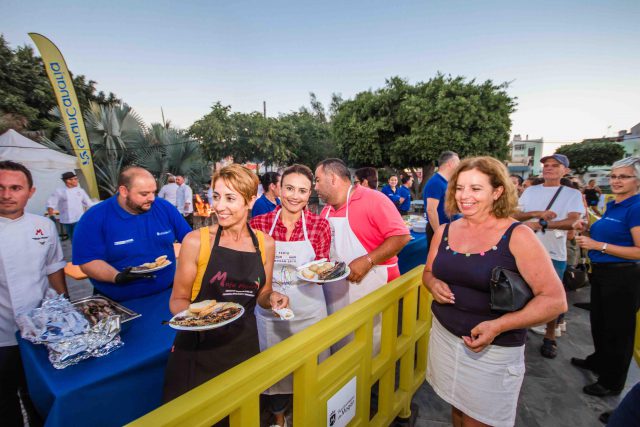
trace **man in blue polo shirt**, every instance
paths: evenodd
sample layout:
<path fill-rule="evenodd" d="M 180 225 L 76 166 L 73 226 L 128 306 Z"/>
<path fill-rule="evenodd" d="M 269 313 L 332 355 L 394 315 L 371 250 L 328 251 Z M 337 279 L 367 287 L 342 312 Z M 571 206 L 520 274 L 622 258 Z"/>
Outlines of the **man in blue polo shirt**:
<path fill-rule="evenodd" d="M 160 292 L 172 285 L 176 264 L 173 244 L 176 240 L 180 242 L 191 229 L 183 217 L 173 205 L 161 198 L 155 199 L 156 181 L 148 171 L 139 167 L 127 167 L 120 172 L 117 194 L 88 210 L 79 221 L 74 236 L 73 247 L 73 263 L 79 266 L 99 292 L 117 301 L 121 301 L 141 297 Z M 172 264 L 151 274 L 140 274 L 131 272 L 131 267 L 151 262 L 164 254 Z"/>
<path fill-rule="evenodd" d="M 413 183 L 413 178 L 407 175 L 403 175 L 401 179 L 401 185 L 398 189 L 397 194 L 399 197 L 399 202 L 398 209 L 401 215 L 407 215 L 411 207 L 411 194 L 410 189 Z"/>
<path fill-rule="evenodd" d="M 423 196 L 426 215 L 428 221 L 427 228 L 427 241 L 430 242 L 433 236 L 434 232 L 442 224 L 451 222 L 449 218 L 446 214 L 444 209 L 445 205 L 445 198 L 448 181 L 453 174 L 460 161 L 459 157 L 455 152 L 449 151 L 443 151 L 438 160 L 438 171 L 429 180 L 426 184 L 423 191 Z"/>

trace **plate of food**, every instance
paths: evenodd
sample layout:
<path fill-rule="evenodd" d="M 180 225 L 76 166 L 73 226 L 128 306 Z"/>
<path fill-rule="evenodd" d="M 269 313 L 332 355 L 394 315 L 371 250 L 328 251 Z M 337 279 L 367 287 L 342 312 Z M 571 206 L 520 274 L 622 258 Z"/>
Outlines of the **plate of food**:
<path fill-rule="evenodd" d="M 215 300 L 205 300 L 190 305 L 189 308 L 175 315 L 172 319 L 167 322 L 173 329 L 188 331 L 203 331 L 218 328 L 228 324 L 240 318 L 244 313 L 244 307 L 240 304 L 229 302 L 218 302 Z"/>
<path fill-rule="evenodd" d="M 132 273 L 137 273 L 141 274 L 153 272 L 163 269 L 172 264 L 172 263 L 165 254 L 156 258 L 155 261 L 151 262 L 144 263 L 138 266 L 132 267 L 131 270 Z"/>
<path fill-rule="evenodd" d="M 350 268 L 343 262 L 334 261 L 336 262 L 330 262 L 314 263 L 297 271 L 297 277 L 300 279 L 311 282 L 320 283 L 328 283 L 343 279 L 350 274 Z"/>

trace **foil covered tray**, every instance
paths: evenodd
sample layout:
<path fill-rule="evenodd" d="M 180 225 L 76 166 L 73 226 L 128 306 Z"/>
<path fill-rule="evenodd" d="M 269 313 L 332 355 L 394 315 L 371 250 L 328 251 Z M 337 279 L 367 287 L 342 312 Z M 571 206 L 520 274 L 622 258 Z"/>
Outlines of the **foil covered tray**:
<path fill-rule="evenodd" d="M 119 315 L 122 324 L 141 316 L 141 315 L 102 295 L 96 295 L 94 296 L 86 297 L 72 302 L 73 306 L 88 320 L 91 326 L 93 326 L 104 318 L 115 315 Z"/>

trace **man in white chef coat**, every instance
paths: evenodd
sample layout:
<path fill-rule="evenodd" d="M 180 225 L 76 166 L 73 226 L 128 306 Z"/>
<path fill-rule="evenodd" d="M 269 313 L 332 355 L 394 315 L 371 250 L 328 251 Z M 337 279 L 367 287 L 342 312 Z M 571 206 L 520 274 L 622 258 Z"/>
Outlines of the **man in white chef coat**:
<path fill-rule="evenodd" d="M 4 426 L 23 426 L 23 418 L 18 395 L 22 401 L 30 418 L 34 413 L 27 391 L 20 353 L 15 334 L 17 330 L 15 315 L 29 311 L 39 305 L 49 287 L 60 293 L 67 293 L 64 272 L 65 263 L 55 224 L 45 217 L 23 212 L 26 204 L 35 191 L 30 171 L 21 164 L 10 161 L 0 161 L 0 253 L 0 423 Z"/>
<path fill-rule="evenodd" d="M 93 203 L 86 192 L 79 186 L 78 178 L 74 172 L 66 172 L 61 176 L 65 186 L 55 190 L 47 200 L 48 216 L 53 216 L 55 210 L 58 210 L 60 214 L 60 223 L 62 224 L 69 239 L 73 240 L 73 233 L 76 225 L 82 215 Z"/>

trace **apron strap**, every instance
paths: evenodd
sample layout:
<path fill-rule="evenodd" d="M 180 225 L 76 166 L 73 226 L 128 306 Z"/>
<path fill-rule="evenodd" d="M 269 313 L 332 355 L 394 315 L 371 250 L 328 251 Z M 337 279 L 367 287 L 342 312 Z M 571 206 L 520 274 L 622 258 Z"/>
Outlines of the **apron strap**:
<path fill-rule="evenodd" d="M 306 225 L 306 220 L 305 216 L 306 210 L 303 210 L 301 216 L 302 220 L 302 224 L 304 239 L 305 241 L 309 241 L 307 228 Z M 279 209 L 276 214 L 273 222 L 268 234 L 272 236 L 276 226 L 277 221 L 283 209 Z"/>
<path fill-rule="evenodd" d="M 346 208 L 346 217 L 348 221 L 349 209 L 349 202 L 351 191 L 353 188 L 352 184 L 349 188 L 347 195 Z M 325 219 L 329 220 L 329 216 L 331 209 L 333 209 L 332 205 L 331 207 L 330 205 L 325 215 Z"/>

